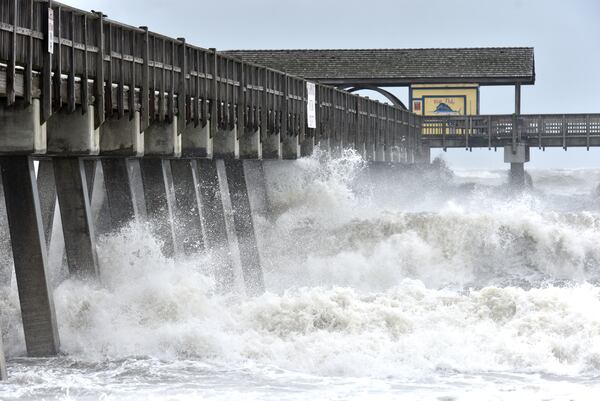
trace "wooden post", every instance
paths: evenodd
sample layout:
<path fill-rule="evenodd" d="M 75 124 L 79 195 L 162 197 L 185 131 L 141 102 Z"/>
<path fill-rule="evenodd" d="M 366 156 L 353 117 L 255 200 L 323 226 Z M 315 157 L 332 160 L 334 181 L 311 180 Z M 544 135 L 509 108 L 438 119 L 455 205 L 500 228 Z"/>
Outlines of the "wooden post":
<path fill-rule="evenodd" d="M 515 110 L 514 114 L 515 118 L 513 120 L 513 137 L 512 141 L 513 147 L 513 152 L 517 151 L 516 150 L 516 144 L 521 142 L 520 122 L 521 106 L 521 85 L 516 83 L 515 88 Z"/>
<path fill-rule="evenodd" d="M 55 355 L 59 349 L 59 338 L 55 318 L 53 301 L 46 277 L 46 249 L 33 161 L 26 156 L 12 156 L 0 158 L 7 214 L 13 254 L 26 346 L 28 355 L 33 357 L 50 356 Z"/>

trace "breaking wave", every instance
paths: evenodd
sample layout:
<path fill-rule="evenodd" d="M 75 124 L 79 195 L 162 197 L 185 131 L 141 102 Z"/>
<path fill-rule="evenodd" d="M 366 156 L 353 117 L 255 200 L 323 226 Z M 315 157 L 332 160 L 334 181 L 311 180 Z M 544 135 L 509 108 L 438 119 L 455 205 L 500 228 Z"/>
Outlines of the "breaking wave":
<path fill-rule="evenodd" d="M 451 374 L 494 372 L 552 375 L 575 378 L 600 376 L 600 213 L 595 186 L 585 181 L 567 197 L 561 191 L 564 172 L 533 172 L 534 191 L 514 195 L 503 185 L 474 184 L 471 176 L 451 173 L 441 162 L 431 170 L 386 171 L 370 168 L 358 154 L 347 150 L 337 157 L 318 151 L 313 157 L 291 162 L 266 162 L 272 218 L 256 219 L 267 291 L 264 295 L 250 299 L 237 292 L 222 294 L 215 288 L 214 271 L 220 267 L 207 253 L 184 260 L 165 259 L 145 227 L 134 224 L 100 242 L 101 283 L 95 283 L 66 279 L 59 284 L 54 294 L 62 349 L 67 359 L 87 363 L 150 358 L 166 361 L 194 360 L 212 364 L 221 370 L 236 367 L 263 366 L 322 377 L 363 377 L 406 380 L 431 380 Z M 24 353 L 15 280 L 10 287 L 0 290 L 4 347 L 11 359 Z"/>

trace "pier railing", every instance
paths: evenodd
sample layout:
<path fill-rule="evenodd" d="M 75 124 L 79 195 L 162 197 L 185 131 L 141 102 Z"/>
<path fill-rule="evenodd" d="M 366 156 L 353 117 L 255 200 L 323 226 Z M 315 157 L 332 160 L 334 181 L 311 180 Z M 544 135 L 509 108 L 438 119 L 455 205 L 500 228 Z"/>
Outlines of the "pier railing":
<path fill-rule="evenodd" d="M 519 115 L 439 116 L 423 117 L 422 124 L 422 139 L 434 147 L 492 147 L 521 142 L 525 142 L 532 146 L 545 147 L 559 146 L 565 148 L 572 146 L 583 146 L 587 147 L 600 145 L 600 113 L 596 114 L 555 114 Z"/>
<path fill-rule="evenodd" d="M 72 113 L 80 105 L 94 105 L 94 123 L 97 129 L 108 118 L 122 118 L 132 110 L 140 112 L 140 128 L 142 132 L 154 122 L 171 121 L 178 116 L 177 133 L 182 133 L 189 124 L 204 126 L 210 121 L 211 136 L 220 130 L 244 127 L 249 131 L 260 131 L 261 139 L 273 133 L 304 138 L 314 138 L 315 142 L 326 140 L 333 146 L 384 146 L 388 148 L 403 148 L 405 152 L 413 152 L 419 144 L 420 117 L 404 110 L 327 86 L 317 84 L 315 98 L 316 128 L 307 126 L 307 81 L 269 68 L 243 62 L 215 51 L 191 45 L 182 38 L 172 38 L 150 31 L 145 27 L 137 28 L 110 20 L 100 12 L 86 12 L 53 1 L 23 0 L 0 0 L 0 97 L 6 97 L 8 107 L 20 97 L 30 104 L 33 98 L 40 98 L 42 123 L 59 110 Z"/>

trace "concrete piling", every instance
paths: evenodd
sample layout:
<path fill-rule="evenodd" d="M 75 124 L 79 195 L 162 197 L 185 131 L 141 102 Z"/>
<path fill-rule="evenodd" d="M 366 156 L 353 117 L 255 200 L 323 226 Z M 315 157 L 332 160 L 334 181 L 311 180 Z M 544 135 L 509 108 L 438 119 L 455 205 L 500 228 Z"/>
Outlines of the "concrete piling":
<path fill-rule="evenodd" d="M 84 161 L 80 158 L 66 157 L 58 157 L 53 159 L 54 167 L 54 179 L 56 183 L 56 189 L 65 242 L 65 250 L 70 273 L 82 277 L 95 277 L 98 273 L 98 258 L 96 254 L 96 243 L 89 196 L 90 191 L 86 174 Z"/>
<path fill-rule="evenodd" d="M 97 276 L 98 272 L 98 264 L 96 250 L 96 243 L 90 203 L 88 181 L 86 176 L 84 160 L 77 158 L 58 157 L 53 159 L 55 179 L 64 237 L 66 254 L 70 273 L 84 278 Z"/>
<path fill-rule="evenodd" d="M 279 131 L 276 133 L 270 133 L 263 137 L 262 148 L 262 155 L 263 159 L 282 159 L 282 150 L 281 135 Z"/>
<path fill-rule="evenodd" d="M 51 159 L 43 159 L 38 161 L 37 186 L 39 195 L 41 214 L 47 248 L 50 244 L 53 226 L 56 204 L 56 190 L 53 164 Z"/>
<path fill-rule="evenodd" d="M 233 218 L 239 249 L 243 275 L 246 287 L 246 290 L 249 295 L 258 295 L 264 291 L 264 282 L 254 227 L 252 219 L 250 203 L 244 170 L 244 165 L 242 160 L 225 160 L 225 167 L 233 214 Z"/>
<path fill-rule="evenodd" d="M 174 212 L 177 242 L 182 244 L 183 253 L 187 255 L 192 255 L 200 251 L 204 250 L 204 237 L 202 229 L 202 224 L 200 212 L 200 203 L 199 186 L 195 161 L 187 159 L 173 159 L 171 162 L 171 169 L 173 177 L 175 200 L 175 208 Z"/>
<path fill-rule="evenodd" d="M 118 231 L 124 226 L 136 217 L 136 205 L 134 199 L 134 195 L 131 184 L 131 179 L 129 171 L 128 160 L 125 158 L 103 158 L 101 162 L 104 176 L 104 183 L 109 207 L 110 223 L 112 231 Z"/>
<path fill-rule="evenodd" d="M 59 340 L 54 311 L 54 306 L 46 275 L 46 246 L 33 161 L 27 156 L 0 157 L 4 191 L 14 262 L 17 283 L 27 352 L 29 356 L 53 356 L 59 351 Z"/>
<path fill-rule="evenodd" d="M 170 165 L 168 161 L 161 158 L 142 158 L 140 162 L 143 189 L 146 206 L 146 212 L 148 220 L 151 224 L 154 235 L 161 242 L 163 254 L 167 257 L 172 257 L 179 254 L 180 246 L 176 240 L 173 216 L 174 200 L 173 189 Z"/>
<path fill-rule="evenodd" d="M 202 222 L 204 230 L 205 245 L 207 249 L 211 249 L 221 265 L 217 275 L 217 279 L 219 286 L 223 289 L 228 289 L 232 288 L 234 281 L 234 274 L 232 256 L 229 250 L 228 237 L 226 226 L 224 208 L 219 183 L 216 160 L 206 159 L 198 159 L 195 164 L 198 181 L 198 192 L 200 197 Z"/>
<path fill-rule="evenodd" d="M 3 348 L 3 344 L 2 337 L 0 334 L 0 381 L 3 381 L 8 379 L 7 374 L 5 358 Z"/>
<path fill-rule="evenodd" d="M 530 158 L 530 153 L 529 146 L 523 143 L 517 143 L 516 146 L 510 145 L 504 147 L 504 163 L 510 163 L 509 184 L 513 189 L 519 190 L 525 188 L 525 171 L 524 166 L 526 162 L 529 162 Z"/>
<path fill-rule="evenodd" d="M 261 133 L 260 129 L 254 131 L 250 131 L 246 130 L 243 135 L 239 135 L 239 157 L 243 159 L 262 159 L 263 155 L 262 150 L 261 137 Z"/>

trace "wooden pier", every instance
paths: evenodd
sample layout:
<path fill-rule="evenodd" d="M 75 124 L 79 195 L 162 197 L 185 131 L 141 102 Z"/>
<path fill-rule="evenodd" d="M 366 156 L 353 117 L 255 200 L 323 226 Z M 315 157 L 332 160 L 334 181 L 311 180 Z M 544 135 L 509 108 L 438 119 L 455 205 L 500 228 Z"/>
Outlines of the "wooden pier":
<path fill-rule="evenodd" d="M 238 54 L 197 47 L 182 38 L 171 38 L 142 27 L 134 27 L 111 20 L 101 12 L 87 12 L 50 0 L 0 0 L 0 168 L 27 352 L 31 356 L 53 356 L 61 350 L 49 280 L 47 252 L 55 208 L 59 207 L 69 274 L 79 280 L 98 280 L 102 273 L 95 250 L 98 233 L 116 232 L 133 220 L 148 221 L 166 256 L 176 258 L 210 248 L 224 265 L 217 278 L 222 289 L 230 289 L 236 275 L 230 247 L 234 244 L 241 263 L 240 272 L 248 296 L 259 294 L 265 289 L 248 192 L 264 187 L 262 160 L 291 160 L 312 154 L 315 147 L 336 153 L 350 147 L 367 160 L 380 165 L 428 163 L 430 147 L 505 147 L 508 162 L 521 168 L 528 158 L 530 146 L 600 146 L 600 115 L 520 116 L 520 84 L 533 83 L 533 75 L 501 77 L 501 82 L 515 84 L 518 90 L 516 114 L 510 116 L 426 117 L 409 112 L 395 97 L 390 105 L 352 94 L 345 77 L 328 76 L 323 82 L 246 60 Z M 92 211 L 92 201 L 99 190 L 105 194 L 103 226 L 98 225 Z M 368 79 L 353 81 L 353 90 L 378 84 Z M 0 379 L 5 378 L 5 364 L 0 341 Z M 391 78 L 383 83 L 410 83 L 412 78 Z M 533 49 L 518 52 L 532 62 Z M 13 272 L 0 271 L 3 281 L 9 281 Z M 352 52 L 344 52 L 347 64 L 352 65 Z M 226 219 L 231 218 L 232 233 L 226 229 Z M 488 77 L 486 82 L 499 82 L 497 77 Z M 224 204 L 232 206 L 231 214 L 226 212 Z M 423 82 L 431 82 L 432 77 L 422 76 Z M 405 52 L 393 51 L 399 58 Z"/>
<path fill-rule="evenodd" d="M 143 27 L 133 27 L 111 20 L 100 12 L 85 12 L 57 2 L 33 0 L 0 0 L 0 165 L 27 351 L 30 356 L 52 356 L 61 350 L 48 274 L 47 248 L 56 206 L 60 211 L 69 275 L 82 280 L 95 280 L 102 276 L 96 253 L 96 238 L 100 230 L 117 231 L 133 220 L 148 220 L 167 257 L 188 256 L 208 247 L 217 253 L 224 267 L 217 278 L 224 289 L 230 288 L 234 278 L 231 244 L 238 244 L 242 278 L 249 296 L 262 293 L 264 286 L 249 200 L 248 172 L 263 180 L 261 165 L 251 165 L 249 160 L 294 159 L 311 154 L 316 146 L 334 152 L 353 147 L 368 160 L 393 163 L 420 162 L 420 118 L 408 111 L 217 52 L 192 45 L 182 38 L 170 38 Z M 96 226 L 91 205 L 97 187 L 105 192 L 108 229 Z M 233 235 L 225 230 L 224 201 L 232 206 Z M 0 377 L 4 377 L 4 357 L 0 352 Z M 37 176 L 33 162 L 39 163 Z"/>

